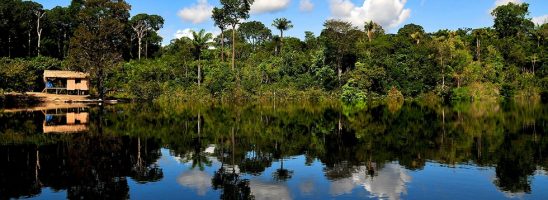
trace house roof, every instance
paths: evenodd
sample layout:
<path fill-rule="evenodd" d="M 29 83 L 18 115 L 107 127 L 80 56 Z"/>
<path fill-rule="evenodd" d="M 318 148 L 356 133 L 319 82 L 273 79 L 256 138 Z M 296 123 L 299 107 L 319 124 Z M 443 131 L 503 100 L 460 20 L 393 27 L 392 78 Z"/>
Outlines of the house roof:
<path fill-rule="evenodd" d="M 49 70 L 45 70 L 44 73 L 44 79 L 47 78 L 88 78 L 90 74 L 81 72 L 73 71 L 65 71 Z"/>

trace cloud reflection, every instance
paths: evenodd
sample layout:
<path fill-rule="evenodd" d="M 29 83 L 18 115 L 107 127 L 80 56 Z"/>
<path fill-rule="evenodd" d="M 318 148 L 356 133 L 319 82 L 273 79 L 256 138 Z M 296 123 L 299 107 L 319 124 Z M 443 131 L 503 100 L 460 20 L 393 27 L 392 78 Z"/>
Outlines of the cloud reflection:
<path fill-rule="evenodd" d="M 330 187 L 330 195 L 339 195 L 351 193 L 354 188 L 360 186 L 367 190 L 371 195 L 372 197 L 396 200 L 401 198 L 401 194 L 407 194 L 406 184 L 411 181 L 411 177 L 407 174 L 407 170 L 403 168 L 399 165 L 394 163 L 388 163 L 378 173 L 378 175 L 373 177 L 367 176 L 367 167 L 363 166 L 357 167 L 349 178 L 340 179 L 333 182 Z"/>
<path fill-rule="evenodd" d="M 180 175 L 177 179 L 177 181 L 180 185 L 196 190 L 198 195 L 203 196 L 205 195 L 207 191 L 211 188 L 211 184 L 212 176 L 211 176 L 205 172 L 197 170 L 189 170 Z"/>
<path fill-rule="evenodd" d="M 274 183 L 267 183 L 256 180 L 251 180 L 250 185 L 251 191 L 256 200 L 291 200 L 289 188 L 286 185 Z"/>

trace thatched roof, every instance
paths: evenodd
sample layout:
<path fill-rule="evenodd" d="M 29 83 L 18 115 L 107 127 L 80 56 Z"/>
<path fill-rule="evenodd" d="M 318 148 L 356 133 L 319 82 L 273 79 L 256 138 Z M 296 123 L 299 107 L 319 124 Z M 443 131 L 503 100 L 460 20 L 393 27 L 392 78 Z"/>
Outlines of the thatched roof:
<path fill-rule="evenodd" d="M 44 79 L 49 78 L 88 78 L 89 76 L 89 74 L 81 72 L 73 71 L 65 71 L 49 70 L 45 70 L 44 73 Z"/>

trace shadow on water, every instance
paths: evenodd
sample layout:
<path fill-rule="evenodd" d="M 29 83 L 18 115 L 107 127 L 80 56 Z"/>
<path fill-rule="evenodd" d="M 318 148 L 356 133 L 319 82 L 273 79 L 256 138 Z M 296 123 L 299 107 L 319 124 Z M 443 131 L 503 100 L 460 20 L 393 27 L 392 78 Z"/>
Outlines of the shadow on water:
<path fill-rule="evenodd" d="M 164 169 L 159 163 L 162 148 L 169 149 L 170 157 L 177 158 L 192 169 L 177 178 L 180 185 L 205 186 L 196 192 L 201 195 L 216 190 L 222 199 L 249 199 L 289 189 L 284 185 L 306 172 L 305 167 L 321 163 L 321 175 L 333 186 L 325 191 L 335 196 L 354 192 L 353 188 L 363 186 L 372 197 L 398 199 L 407 192 L 405 185 L 411 182 L 410 172 L 422 172 L 432 163 L 440 164 L 446 168 L 457 168 L 463 165 L 492 170 L 495 176 L 491 182 L 500 192 L 512 194 L 532 194 L 532 180 L 538 172 L 544 173 L 548 166 L 548 106 L 540 104 L 466 104 L 449 107 L 411 103 L 396 107 L 380 105 L 353 112 L 344 112 L 338 106 L 301 104 L 232 106 L 228 105 L 174 105 L 158 104 L 124 104 L 101 107 L 91 106 L 77 106 L 48 109 L 5 111 L 0 114 L 0 199 L 38 196 L 45 187 L 57 191 L 66 191 L 67 198 L 122 199 L 130 197 L 129 179 L 143 185 L 164 180 Z M 322 184 L 312 180 L 299 180 L 301 191 L 312 193 L 311 185 Z M 254 176 L 273 180 L 268 184 L 258 181 Z M 302 157 L 304 161 L 295 167 L 295 157 Z M 203 178 L 197 180 L 189 179 L 190 175 Z"/>

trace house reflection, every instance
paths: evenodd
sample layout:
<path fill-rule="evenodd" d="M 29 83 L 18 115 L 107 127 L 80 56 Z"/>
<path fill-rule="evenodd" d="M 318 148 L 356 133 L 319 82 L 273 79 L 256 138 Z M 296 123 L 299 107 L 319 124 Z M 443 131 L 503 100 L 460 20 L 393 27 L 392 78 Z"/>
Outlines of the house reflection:
<path fill-rule="evenodd" d="M 43 133 L 72 133 L 83 132 L 88 130 L 89 116 L 89 112 L 87 107 L 79 107 L 77 108 L 67 108 L 61 109 L 47 110 L 43 111 L 45 116 L 43 124 Z"/>

